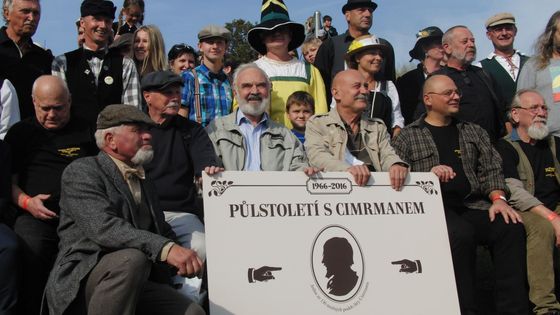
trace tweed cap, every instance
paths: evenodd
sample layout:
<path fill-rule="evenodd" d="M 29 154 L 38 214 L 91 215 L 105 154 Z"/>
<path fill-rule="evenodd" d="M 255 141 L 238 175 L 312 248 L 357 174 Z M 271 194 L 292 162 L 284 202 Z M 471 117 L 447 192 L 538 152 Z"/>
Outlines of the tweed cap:
<path fill-rule="evenodd" d="M 499 13 L 487 19 L 485 23 L 485 27 L 487 28 L 499 25 L 506 24 L 511 24 L 515 25 L 515 17 L 510 13 L 505 12 L 503 13 Z"/>
<path fill-rule="evenodd" d="M 105 129 L 117 126 L 124 124 L 144 124 L 150 126 L 156 126 L 155 122 L 148 116 L 144 113 L 135 107 L 130 105 L 118 104 L 114 104 L 106 107 L 102 110 L 98 116 L 97 121 L 97 130 Z"/>
<path fill-rule="evenodd" d="M 184 84 L 182 77 L 169 70 L 164 71 L 156 71 L 149 73 L 142 78 L 141 83 L 142 90 L 144 91 L 163 90 L 171 85 L 176 84 L 183 86 Z"/>
<path fill-rule="evenodd" d="M 81 17 L 90 16 L 104 16 L 113 19 L 115 18 L 115 14 L 116 8 L 112 2 L 107 0 L 84 0 L 81 5 L 80 9 Z"/>
<path fill-rule="evenodd" d="M 198 37 L 199 41 L 202 41 L 206 39 L 213 38 L 222 38 L 228 42 L 230 42 L 232 38 L 231 36 L 231 32 L 227 29 L 224 27 L 216 25 L 207 25 L 198 33 Z"/>

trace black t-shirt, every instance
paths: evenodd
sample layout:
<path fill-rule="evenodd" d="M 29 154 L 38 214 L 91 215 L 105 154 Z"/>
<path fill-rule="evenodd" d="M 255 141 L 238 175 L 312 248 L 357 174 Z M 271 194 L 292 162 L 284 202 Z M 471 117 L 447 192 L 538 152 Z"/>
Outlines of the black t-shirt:
<path fill-rule="evenodd" d="M 59 212 L 60 186 L 62 173 L 66 166 L 76 159 L 97 154 L 98 150 L 93 135 L 93 131 L 86 122 L 78 118 L 71 119 L 66 126 L 58 130 L 48 130 L 41 126 L 35 117 L 30 117 L 12 126 L 4 139 L 10 146 L 12 153 L 12 174 L 17 174 L 19 178 L 18 186 L 27 194 L 33 196 L 40 194 L 51 194 L 50 198 L 44 202 L 45 207 L 57 213 Z"/>
<path fill-rule="evenodd" d="M 459 133 L 455 121 L 447 126 L 440 127 L 434 126 L 424 122 L 431 134 L 436 145 L 439 157 L 439 164 L 451 167 L 456 174 L 454 178 L 447 182 L 441 182 L 442 194 L 445 207 L 464 207 L 464 199 L 470 192 L 471 188 L 463 168 L 461 157 L 461 150 L 459 142 Z"/>
<path fill-rule="evenodd" d="M 554 210 L 560 200 L 560 186 L 557 181 L 555 175 L 555 168 L 552 153 L 548 144 L 547 140 L 541 140 L 532 145 L 521 141 L 517 141 L 530 162 L 534 176 L 535 188 L 534 196 L 544 204 L 548 208 Z M 497 149 L 502 157 L 503 163 L 503 170 L 505 178 L 513 178 L 520 179 L 517 169 L 519 158 L 517 152 L 510 143 L 502 139 L 497 143 Z M 558 155 L 558 142 L 556 139 L 557 145 L 557 157 Z"/>

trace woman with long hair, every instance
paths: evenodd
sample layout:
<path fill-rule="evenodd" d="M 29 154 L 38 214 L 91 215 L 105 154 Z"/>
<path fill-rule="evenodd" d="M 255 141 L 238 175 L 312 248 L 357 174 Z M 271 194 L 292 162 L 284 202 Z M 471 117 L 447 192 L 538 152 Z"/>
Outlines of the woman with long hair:
<path fill-rule="evenodd" d="M 166 52 L 163 37 L 158 27 L 154 25 L 143 25 L 134 33 L 133 46 L 131 57 L 135 63 L 140 77 L 142 77 L 146 74 L 155 71 L 168 70 L 168 64 L 166 58 Z"/>

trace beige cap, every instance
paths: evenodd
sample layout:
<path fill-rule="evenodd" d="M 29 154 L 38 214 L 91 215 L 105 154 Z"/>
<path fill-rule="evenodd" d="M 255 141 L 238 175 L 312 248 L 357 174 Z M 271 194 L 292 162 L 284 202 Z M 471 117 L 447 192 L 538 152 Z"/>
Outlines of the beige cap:
<path fill-rule="evenodd" d="M 487 28 L 498 25 L 505 24 L 511 24 L 515 25 L 515 17 L 510 13 L 505 12 L 503 13 L 499 13 L 487 19 L 485 23 L 486 28 Z"/>
<path fill-rule="evenodd" d="M 227 29 L 224 27 L 216 25 L 207 25 L 198 33 L 198 37 L 199 41 L 202 41 L 206 39 L 218 37 L 218 38 L 222 38 L 229 42 L 231 41 L 231 32 Z"/>

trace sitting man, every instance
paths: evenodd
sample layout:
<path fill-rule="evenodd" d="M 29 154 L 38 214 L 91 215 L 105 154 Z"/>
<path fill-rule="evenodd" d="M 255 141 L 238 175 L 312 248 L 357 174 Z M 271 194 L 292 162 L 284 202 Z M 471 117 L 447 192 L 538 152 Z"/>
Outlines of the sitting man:
<path fill-rule="evenodd" d="M 332 89 L 332 95 L 336 102 L 336 106 L 327 114 L 314 116 L 307 122 L 305 137 L 305 148 L 312 166 L 323 168 L 327 171 L 348 171 L 353 175 L 356 183 L 361 186 L 366 185 L 372 171 L 389 172 L 392 188 L 400 190 L 408 174 L 408 166 L 399 158 L 390 144 L 389 135 L 385 126 L 381 120 L 364 118 L 362 114 L 367 107 L 369 89 L 364 78 L 357 70 L 347 70 L 338 73 L 333 80 Z"/>
<path fill-rule="evenodd" d="M 535 314 L 560 314 L 560 305 L 555 295 L 555 282 L 553 260 L 554 246 L 560 246 L 560 219 L 557 214 L 560 209 L 560 165 L 557 157 L 560 146 L 560 138 L 549 136 L 547 124 L 548 109 L 542 96 L 538 91 L 525 89 L 517 92 L 514 96 L 510 112 L 510 120 L 514 128 L 508 136 L 498 142 L 497 148 L 502 156 L 504 175 L 511 192 L 510 202 L 516 209 L 520 210 L 527 236 L 527 266 L 529 286 L 529 298 L 535 306 L 533 310 Z"/>
<path fill-rule="evenodd" d="M 153 153 L 150 144 L 151 136 L 147 128 L 156 125 L 149 117 L 133 106 L 125 105 L 109 105 L 101 112 L 97 120 L 96 141 L 101 151 L 97 156 L 80 159 L 69 165 L 62 176 L 62 189 L 59 233 L 60 241 L 60 251 L 50 276 L 46 294 L 51 314 L 135 314 L 136 308 L 147 314 L 205 314 L 201 307 L 170 287 L 171 267 L 177 267 L 176 274 L 190 276 L 200 273 L 202 262 L 195 252 L 174 243 L 175 234 L 165 221 L 152 183 L 145 179 L 143 165 L 151 160 Z"/>
<path fill-rule="evenodd" d="M 32 98 L 35 109 L 35 117 L 29 117 L 15 124 L 8 132 L 5 139 L 12 149 L 12 200 L 18 209 L 18 216 L 14 225 L 14 230 L 19 237 L 22 250 L 21 262 L 22 270 L 20 298 L 18 302 L 22 314 L 39 314 L 44 289 L 58 250 L 57 228 L 59 221 L 60 178 L 67 165 L 77 158 L 94 155 L 98 152 L 93 135 L 93 131 L 84 120 L 71 114 L 71 98 L 65 83 L 61 78 L 46 75 L 38 78 L 32 88 Z"/>
<path fill-rule="evenodd" d="M 271 84 L 265 72 L 254 63 L 250 63 L 239 66 L 233 75 L 234 94 L 239 106 L 234 112 L 226 116 L 218 118 L 212 122 L 207 128 L 208 133 L 217 154 L 226 170 L 267 171 L 286 171 L 303 170 L 309 175 L 317 171 L 309 168 L 302 145 L 289 129 L 271 120 L 266 110 L 270 104 Z"/>
<path fill-rule="evenodd" d="M 521 217 L 509 206 L 506 198 L 508 191 L 501 169 L 501 158 L 492 146 L 487 132 L 478 125 L 453 118 L 459 112 L 460 92 L 452 79 L 444 75 L 433 75 L 426 80 L 423 89 L 423 100 L 427 112 L 418 120 L 404 128 L 401 133 L 392 143 L 398 155 L 411 164 L 411 170 L 415 172 L 433 172 L 441 182 L 442 195 L 460 306 L 462 314 L 478 314 L 475 298 L 475 264 L 477 243 L 488 244 L 492 248 L 496 282 L 496 314 L 528 314 L 527 295 L 525 284 L 525 233 L 522 224 L 514 224 L 521 222 Z"/>
<path fill-rule="evenodd" d="M 200 178 L 203 169 L 210 175 L 223 169 L 215 167 L 217 160 L 212 143 L 204 129 L 200 124 L 178 115 L 181 98 L 182 78 L 178 75 L 170 71 L 156 71 L 148 74 L 143 78 L 141 83 L 148 110 L 149 117 L 157 124 L 151 131 L 154 155 L 154 159 L 145 166 L 147 178 L 154 182 L 161 207 L 164 212 L 165 219 L 171 226 L 177 236 L 177 240 L 182 246 L 194 249 L 203 262 L 205 259 L 205 242 L 204 227 L 197 215 L 203 218 L 201 206 L 195 203 L 197 192 L 194 178 Z M 188 278 L 176 276 L 174 280 L 175 286 L 188 296 L 197 300 L 201 282 L 198 278 Z"/>

